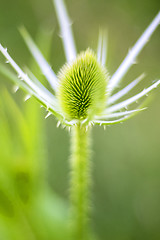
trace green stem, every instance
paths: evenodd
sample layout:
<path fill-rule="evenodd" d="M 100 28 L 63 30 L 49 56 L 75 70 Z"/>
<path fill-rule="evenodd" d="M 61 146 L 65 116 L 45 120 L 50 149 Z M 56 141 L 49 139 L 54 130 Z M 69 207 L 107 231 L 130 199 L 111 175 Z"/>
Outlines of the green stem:
<path fill-rule="evenodd" d="M 89 160 L 90 152 L 90 129 L 86 131 L 87 130 L 83 127 L 79 125 L 73 127 L 72 131 L 71 154 L 72 152 L 71 159 L 71 192 L 70 190 L 71 197 L 70 195 L 71 201 L 71 229 L 72 239 L 75 240 L 88 240 L 89 236 L 88 222 L 89 208 L 89 198 L 90 176 L 90 164 Z"/>

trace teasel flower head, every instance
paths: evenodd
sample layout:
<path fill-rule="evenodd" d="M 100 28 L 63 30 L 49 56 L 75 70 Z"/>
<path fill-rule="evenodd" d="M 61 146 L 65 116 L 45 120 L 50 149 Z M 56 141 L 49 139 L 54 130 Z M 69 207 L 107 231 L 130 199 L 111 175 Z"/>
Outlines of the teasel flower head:
<path fill-rule="evenodd" d="M 18 77 L 9 73 L 6 68 L 0 67 L 0 72 L 9 77 L 17 84 L 16 91 L 19 87 L 27 92 L 26 100 L 33 95 L 48 111 L 47 116 L 55 115 L 58 120 L 58 125 L 61 125 L 71 127 L 78 124 L 85 125 L 87 127 L 95 124 L 98 125 L 110 125 L 122 122 L 128 119 L 144 109 L 141 104 L 137 109 L 128 110 L 128 107 L 146 95 L 160 84 L 160 80 L 155 81 L 152 85 L 144 89 L 135 95 L 125 100 L 121 101 L 121 98 L 128 94 L 146 75 L 142 74 L 134 80 L 130 82 L 127 86 L 114 93 L 117 87 L 127 72 L 134 63 L 138 55 L 148 41 L 155 30 L 160 23 L 160 14 L 159 12 L 135 44 L 130 50 L 125 58 L 113 76 L 109 76 L 108 70 L 106 66 L 107 42 L 106 34 L 101 32 L 99 36 L 97 52 L 95 53 L 89 47 L 84 51 L 77 54 L 71 27 L 71 22 L 68 16 L 63 0 L 53 0 L 60 26 L 62 40 L 67 61 L 61 68 L 57 76 L 53 71 L 32 39 L 25 28 L 23 26 L 20 31 L 28 48 L 38 64 L 42 72 L 51 86 L 49 91 L 30 71 L 26 74 L 16 63 L 11 57 L 6 49 L 0 43 L 0 50 L 10 65 L 11 65 L 18 75 Z"/>

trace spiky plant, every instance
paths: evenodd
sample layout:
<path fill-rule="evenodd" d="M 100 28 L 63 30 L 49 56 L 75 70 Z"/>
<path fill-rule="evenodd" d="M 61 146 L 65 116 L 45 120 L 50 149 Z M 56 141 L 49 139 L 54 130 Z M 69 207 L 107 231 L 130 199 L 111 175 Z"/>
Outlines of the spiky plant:
<path fill-rule="evenodd" d="M 47 117 L 52 114 L 58 119 L 58 125 L 71 129 L 71 188 L 70 192 L 71 208 L 71 239 L 82 240 L 91 239 L 88 225 L 89 205 L 90 173 L 90 134 L 91 130 L 94 125 L 110 125 L 119 123 L 125 121 L 139 112 L 145 109 L 140 106 L 132 110 L 124 110 L 130 105 L 146 95 L 160 84 L 160 79 L 147 88 L 130 98 L 123 101 L 118 101 L 129 92 L 144 78 L 144 73 L 124 88 L 113 95 L 113 92 L 136 59 L 136 58 L 160 23 L 160 13 L 156 16 L 148 27 L 132 48 L 113 76 L 109 77 L 108 71 L 106 67 L 106 36 L 100 33 L 97 52 L 96 54 L 89 48 L 85 51 L 78 54 L 77 53 L 71 28 L 70 21 L 63 0 L 53 0 L 60 26 L 64 49 L 67 61 L 60 70 L 57 76 L 46 61 L 42 54 L 33 41 L 25 28 L 21 28 L 21 33 L 31 53 L 37 62 L 42 72 L 51 86 L 51 90 L 46 89 L 34 75 L 29 70 L 27 75 L 16 63 L 11 57 L 6 49 L 0 45 L 0 51 L 19 76 L 14 75 L 5 67 L 0 68 L 1 72 L 15 82 L 17 86 L 16 90 L 20 87 L 27 92 L 27 99 L 32 96 L 36 98 L 48 111 Z"/>

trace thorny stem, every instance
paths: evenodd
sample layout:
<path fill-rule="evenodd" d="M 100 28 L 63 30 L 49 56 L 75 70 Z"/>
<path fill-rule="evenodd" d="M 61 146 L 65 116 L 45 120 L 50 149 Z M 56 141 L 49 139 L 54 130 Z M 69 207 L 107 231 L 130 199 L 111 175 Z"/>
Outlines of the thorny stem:
<path fill-rule="evenodd" d="M 72 131 L 71 146 L 71 188 L 70 192 L 71 208 L 71 240 L 88 240 L 89 238 L 88 216 L 89 212 L 89 198 L 90 176 L 90 158 L 89 160 L 90 152 L 90 129 L 86 131 L 85 127 L 78 125 L 73 127 Z"/>

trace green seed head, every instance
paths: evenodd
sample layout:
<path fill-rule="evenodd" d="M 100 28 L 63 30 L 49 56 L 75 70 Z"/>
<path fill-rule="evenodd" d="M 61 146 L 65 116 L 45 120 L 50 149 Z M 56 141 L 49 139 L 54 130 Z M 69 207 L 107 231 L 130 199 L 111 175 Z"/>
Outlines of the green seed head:
<path fill-rule="evenodd" d="M 92 120 L 93 116 L 100 114 L 104 110 L 106 102 L 106 89 L 107 81 L 108 77 L 105 69 L 98 62 L 96 56 L 91 49 L 87 49 L 86 51 L 79 54 L 76 59 L 72 64 L 65 64 L 60 71 L 58 76 L 60 85 L 58 91 L 57 96 L 59 100 L 60 107 L 63 113 L 64 117 L 68 120 L 75 120 L 73 119 L 82 120 L 87 118 Z"/>

